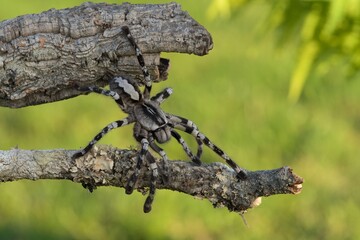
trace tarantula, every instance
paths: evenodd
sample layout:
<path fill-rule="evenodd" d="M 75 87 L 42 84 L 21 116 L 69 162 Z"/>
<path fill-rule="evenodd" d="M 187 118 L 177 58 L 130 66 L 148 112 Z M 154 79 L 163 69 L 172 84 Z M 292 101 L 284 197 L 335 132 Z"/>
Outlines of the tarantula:
<path fill-rule="evenodd" d="M 127 37 L 130 43 L 134 49 L 145 80 L 145 86 L 143 92 L 140 91 L 139 87 L 134 81 L 120 77 L 116 77 L 110 81 L 110 90 L 95 87 L 78 88 L 83 91 L 92 92 L 112 97 L 118 105 L 128 116 L 124 119 L 112 122 L 102 129 L 85 148 L 73 155 L 73 159 L 83 156 L 105 135 L 112 130 L 129 124 L 134 123 L 133 134 L 135 138 L 141 145 L 141 149 L 137 159 L 137 163 L 136 168 L 129 180 L 126 187 L 126 194 L 132 193 L 142 165 L 149 147 L 160 155 L 165 162 L 167 159 L 167 154 L 156 143 L 164 143 L 168 141 L 173 137 L 179 142 L 186 153 L 195 164 L 200 165 L 201 163 L 200 158 L 202 154 L 203 143 L 225 160 L 236 172 L 239 179 L 246 179 L 246 171 L 240 167 L 223 151 L 209 140 L 210 139 L 200 132 L 196 125 L 191 121 L 182 117 L 165 112 L 160 108 L 160 104 L 172 94 L 172 88 L 167 88 L 150 98 L 152 83 L 141 51 L 130 32 L 129 27 L 122 27 L 122 31 Z M 154 198 L 156 179 L 158 175 L 157 165 L 153 157 L 147 157 L 152 174 L 151 184 L 149 194 L 144 205 L 144 212 L 149 212 L 151 209 L 151 204 Z M 183 131 L 195 137 L 198 145 L 197 154 L 194 155 L 184 140 L 176 130 Z"/>

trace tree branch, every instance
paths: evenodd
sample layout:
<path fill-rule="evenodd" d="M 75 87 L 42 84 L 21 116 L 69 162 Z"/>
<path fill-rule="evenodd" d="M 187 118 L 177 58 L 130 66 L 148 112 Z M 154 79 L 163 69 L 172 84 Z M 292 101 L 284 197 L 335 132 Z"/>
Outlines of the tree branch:
<path fill-rule="evenodd" d="M 160 170 L 157 185 L 157 189 L 167 189 L 182 192 L 200 198 L 209 200 L 216 207 L 227 207 L 230 211 L 241 212 L 260 204 L 260 197 L 278 194 L 297 194 L 301 192 L 303 179 L 293 173 L 289 167 L 283 167 L 278 169 L 249 172 L 247 180 L 238 180 L 234 171 L 222 163 L 203 164 L 198 167 L 187 161 L 170 161 L 158 162 Z M 108 186 L 125 187 L 136 165 L 137 152 L 133 150 L 122 150 L 107 146 L 97 146 L 89 154 L 72 162 L 71 157 L 75 151 L 71 150 L 23 150 L 15 149 L 7 151 L 0 151 L 0 178 L 2 182 L 24 179 L 36 180 L 41 179 L 67 179 L 93 187 L 100 186 Z M 145 162 L 135 188 L 143 192 L 150 184 L 151 172 Z"/>
<path fill-rule="evenodd" d="M 186 12 L 182 11 L 180 5 L 175 3 L 152 5 L 148 4 L 138 5 L 126 3 L 120 5 L 84 3 L 80 6 L 72 8 L 59 10 L 54 9 L 38 14 L 26 15 L 0 22 L 0 106 L 11 107 L 15 108 L 57 101 L 76 96 L 81 93 L 73 86 L 105 86 L 113 76 L 122 76 L 134 79 L 141 84 L 141 73 L 132 48 L 121 30 L 121 26 L 128 26 L 142 50 L 153 81 L 163 80 L 167 78 L 168 60 L 160 58 L 160 52 L 177 52 L 201 55 L 207 54 L 212 47 L 212 39 L 209 33 Z"/>

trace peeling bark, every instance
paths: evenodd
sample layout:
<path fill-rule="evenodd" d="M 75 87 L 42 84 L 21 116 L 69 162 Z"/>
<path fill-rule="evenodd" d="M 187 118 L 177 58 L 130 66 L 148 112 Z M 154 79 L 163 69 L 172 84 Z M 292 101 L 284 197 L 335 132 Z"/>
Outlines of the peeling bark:
<path fill-rule="evenodd" d="M 248 178 L 244 180 L 238 180 L 234 171 L 226 165 L 221 163 L 203 164 L 197 167 L 188 161 L 170 161 L 159 161 L 159 177 L 157 183 L 157 188 L 178 191 L 203 199 L 207 199 L 216 207 L 225 207 L 232 211 L 242 213 L 248 209 L 257 206 L 261 202 L 260 197 L 278 194 L 297 194 L 301 192 L 303 179 L 293 173 L 289 167 L 283 167 L 278 169 L 248 172 Z M 125 187 L 136 165 L 137 152 L 133 150 L 122 150 L 107 146 L 97 146 L 88 154 L 72 163 L 71 158 L 75 151 L 59 149 L 55 150 L 26 150 L 14 149 L 7 151 L 0 151 L 0 180 L 4 182 L 25 179 L 35 180 L 42 179 L 68 179 L 91 187 L 108 186 Z M 145 162 L 135 188 L 142 192 L 146 191 L 150 184 L 151 172 Z"/>

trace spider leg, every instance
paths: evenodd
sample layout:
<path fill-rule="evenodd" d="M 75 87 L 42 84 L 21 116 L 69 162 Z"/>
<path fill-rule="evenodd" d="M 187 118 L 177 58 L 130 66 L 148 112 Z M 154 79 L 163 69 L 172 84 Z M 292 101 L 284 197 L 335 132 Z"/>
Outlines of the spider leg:
<path fill-rule="evenodd" d="M 96 86 L 91 86 L 89 87 L 82 87 L 77 89 L 81 91 L 82 91 L 98 93 L 99 94 L 107 96 L 112 97 L 115 101 L 116 102 L 121 105 L 123 104 L 119 94 L 118 93 L 114 91 L 101 88 L 100 88 Z"/>
<path fill-rule="evenodd" d="M 89 87 L 81 87 L 77 89 L 80 91 L 94 92 L 96 93 L 111 97 L 115 100 L 121 99 L 118 93 L 114 91 L 101 88 L 100 88 L 96 86 L 91 86 Z"/>
<path fill-rule="evenodd" d="M 164 150 L 156 144 L 154 139 L 151 134 L 148 139 L 144 138 L 141 140 L 142 148 L 140 152 L 135 172 L 133 174 L 130 179 L 126 188 L 126 193 L 128 194 L 132 193 L 140 171 L 142 163 L 144 160 L 145 156 L 147 156 L 147 160 L 149 160 L 149 165 L 152 172 L 149 194 L 144 204 L 144 208 L 143 209 L 145 213 L 151 212 L 151 206 L 155 196 L 156 188 L 156 183 L 158 176 L 158 167 L 154 157 L 150 154 L 146 155 L 148 152 L 148 146 L 160 155 L 165 162 L 168 160 L 167 156 Z"/>
<path fill-rule="evenodd" d="M 197 154 L 197 158 L 200 160 L 203 150 L 202 149 L 203 144 L 200 138 L 196 137 L 196 139 L 198 146 Z"/>
<path fill-rule="evenodd" d="M 185 132 L 192 135 L 196 138 L 199 139 L 207 146 L 211 149 L 222 158 L 225 160 L 228 165 L 234 169 L 237 174 L 237 177 L 241 179 L 246 179 L 246 170 L 245 170 L 237 165 L 225 152 L 213 143 L 212 143 L 208 137 L 207 137 L 202 133 L 201 133 L 194 123 L 184 118 L 172 115 L 170 117 L 173 121 L 174 126 L 175 128 Z M 188 123 L 184 123 L 184 121 L 188 121 Z"/>
<path fill-rule="evenodd" d="M 160 104 L 170 96 L 173 92 L 174 91 L 170 88 L 165 88 L 165 89 L 157 94 L 151 98 L 151 101 L 154 101 Z"/>
<path fill-rule="evenodd" d="M 161 156 L 164 162 L 165 162 L 169 159 L 168 158 L 164 150 L 156 144 L 154 139 L 152 135 L 152 133 L 149 137 L 149 143 L 151 148 Z"/>
<path fill-rule="evenodd" d="M 150 212 L 152 207 L 151 206 L 154 199 L 155 194 L 156 190 L 156 181 L 158 177 L 158 168 L 156 162 L 154 158 L 151 154 L 147 154 L 148 152 L 148 146 L 150 145 L 151 148 L 153 148 L 152 143 L 150 142 L 145 138 L 144 137 L 141 141 L 141 145 L 142 147 L 139 156 L 138 156 L 136 168 L 129 180 L 126 187 L 126 192 L 127 194 L 131 194 L 137 181 L 140 171 L 143 162 L 145 157 L 146 156 L 149 161 L 149 165 L 152 172 L 149 194 L 145 201 L 144 205 L 143 210 L 146 213 Z"/>
<path fill-rule="evenodd" d="M 174 138 L 181 144 L 183 148 L 186 153 L 195 164 L 200 165 L 201 165 L 200 157 L 199 159 L 198 156 L 194 156 L 190 149 L 183 138 L 180 135 L 180 134 L 173 130 L 172 129 L 171 133 Z"/>
<path fill-rule="evenodd" d="M 74 159 L 84 156 L 87 152 L 89 152 L 92 147 L 105 135 L 112 130 L 129 124 L 135 121 L 132 118 L 128 117 L 121 120 L 115 121 L 109 124 L 105 127 L 94 137 L 92 141 L 89 142 L 87 146 L 80 151 L 76 152 L 72 157 Z"/>
<path fill-rule="evenodd" d="M 169 114 L 167 114 L 167 118 L 169 119 L 172 124 L 176 125 L 176 128 L 182 131 L 185 131 L 186 133 L 186 129 L 189 127 L 192 127 L 196 129 L 197 130 L 199 130 L 195 124 L 191 121 L 182 117 Z M 202 141 L 199 137 L 195 137 L 196 140 L 198 145 L 197 153 L 196 157 L 200 160 L 202 153 L 203 142 Z"/>
<path fill-rule="evenodd" d="M 150 94 L 152 86 L 152 82 L 147 68 L 145 64 L 144 58 L 141 50 L 138 46 L 129 29 L 127 26 L 124 26 L 123 25 L 122 30 L 126 35 L 129 41 L 135 50 L 138 61 L 144 76 L 145 80 L 145 88 L 143 94 L 146 99 L 150 98 Z"/>
<path fill-rule="evenodd" d="M 142 138 L 141 143 L 141 147 L 140 154 L 138 155 L 136 167 L 134 172 L 129 179 L 129 180 L 125 189 L 126 190 L 126 194 L 130 194 L 133 192 L 135 184 L 136 184 L 141 168 L 143 162 L 146 154 L 148 151 L 149 142 L 148 141 L 146 138 Z"/>
<path fill-rule="evenodd" d="M 152 171 L 151 180 L 149 190 L 149 194 L 145 201 L 143 209 L 144 212 L 147 213 L 151 211 L 152 207 L 153 206 L 151 206 L 155 196 L 156 188 L 156 181 L 158 177 L 158 171 L 156 162 L 154 157 L 150 154 L 147 155 L 147 159 L 149 162 L 150 168 Z"/>

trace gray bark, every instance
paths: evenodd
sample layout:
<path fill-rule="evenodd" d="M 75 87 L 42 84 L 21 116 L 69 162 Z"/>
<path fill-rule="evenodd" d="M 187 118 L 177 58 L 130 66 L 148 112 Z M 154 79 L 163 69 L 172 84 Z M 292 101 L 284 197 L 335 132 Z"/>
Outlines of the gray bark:
<path fill-rule="evenodd" d="M 299 194 L 302 187 L 302 178 L 293 173 L 289 167 L 283 167 L 279 169 L 249 172 L 247 180 L 238 180 L 234 171 L 226 165 L 221 163 L 203 164 L 197 167 L 188 161 L 170 161 L 165 162 L 159 161 L 159 177 L 157 183 L 157 189 L 167 189 L 182 192 L 203 199 L 207 199 L 216 207 L 226 207 L 231 211 L 242 213 L 247 209 L 257 206 L 261 197 L 277 194 Z M 2 182 L 24 179 L 36 180 L 41 179 L 68 179 L 89 186 L 108 186 L 125 187 L 136 165 L 137 152 L 132 150 L 122 150 L 107 146 L 97 146 L 89 154 L 72 162 L 71 157 L 75 150 L 25 150 L 15 149 L 7 151 L 0 151 L 0 178 Z M 151 172 L 145 162 L 135 188 L 144 193 L 150 184 Z M 154 207 L 156 210 L 156 198 Z"/>
<path fill-rule="evenodd" d="M 144 55 L 153 81 L 166 80 L 168 63 L 160 59 L 160 52 L 177 52 L 201 55 L 207 54 L 212 47 L 212 40 L 210 34 L 175 3 L 152 5 L 135 5 L 127 3 L 119 5 L 86 3 L 77 7 L 59 10 L 52 9 L 43 13 L 20 16 L 0 23 L 0 106 L 16 108 L 61 100 L 80 95 L 74 86 L 105 86 L 113 76 L 125 76 L 136 80 L 141 83 L 141 73 L 133 50 L 125 36 L 121 32 L 121 27 L 125 25 L 129 27 Z"/>

